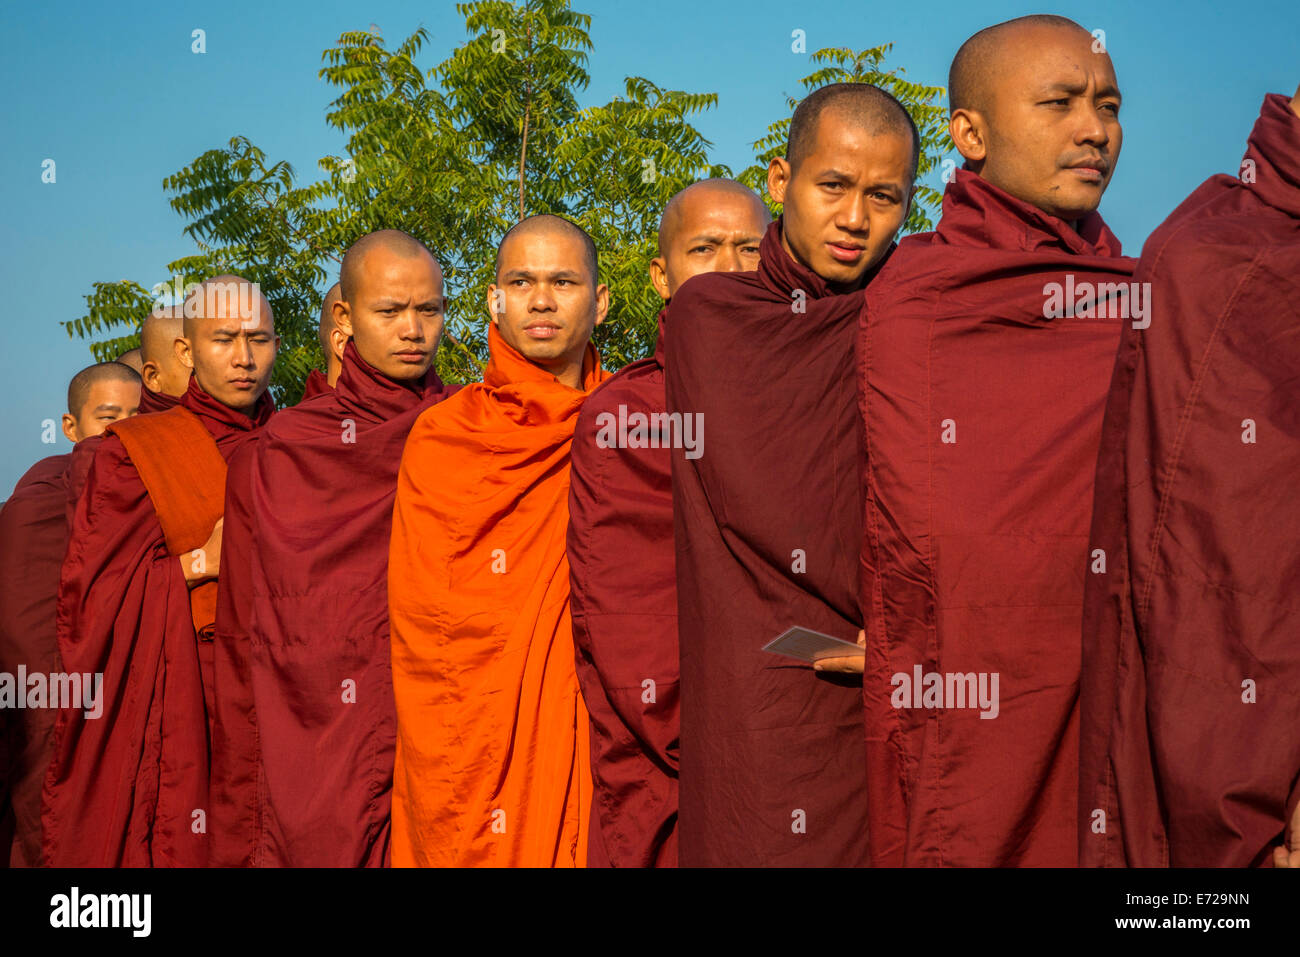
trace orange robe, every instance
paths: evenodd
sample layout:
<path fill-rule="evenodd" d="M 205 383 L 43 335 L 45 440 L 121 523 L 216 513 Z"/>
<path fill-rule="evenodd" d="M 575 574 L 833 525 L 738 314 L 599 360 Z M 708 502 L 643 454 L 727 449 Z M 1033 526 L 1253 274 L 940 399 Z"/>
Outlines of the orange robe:
<path fill-rule="evenodd" d="M 394 510 L 389 575 L 393 679 L 398 729 L 392 812 L 392 862 L 394 866 L 585 866 L 591 799 L 588 716 L 577 683 L 569 603 L 569 570 L 566 553 L 571 444 L 579 410 L 588 393 L 604 378 L 595 349 L 589 346 L 580 389 L 568 388 L 507 345 L 492 326 L 485 379 L 423 413 L 412 430 L 403 455 Z"/>

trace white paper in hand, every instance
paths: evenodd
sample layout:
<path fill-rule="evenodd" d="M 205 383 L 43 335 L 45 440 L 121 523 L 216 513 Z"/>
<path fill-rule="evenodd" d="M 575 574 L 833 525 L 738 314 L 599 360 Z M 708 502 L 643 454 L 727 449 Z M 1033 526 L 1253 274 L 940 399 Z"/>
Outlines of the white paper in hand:
<path fill-rule="evenodd" d="M 794 658 L 809 663 L 813 663 L 826 658 L 855 656 L 865 657 L 865 649 L 856 643 L 846 641 L 812 630 L 796 626 L 789 629 L 764 646 L 762 650 Z"/>

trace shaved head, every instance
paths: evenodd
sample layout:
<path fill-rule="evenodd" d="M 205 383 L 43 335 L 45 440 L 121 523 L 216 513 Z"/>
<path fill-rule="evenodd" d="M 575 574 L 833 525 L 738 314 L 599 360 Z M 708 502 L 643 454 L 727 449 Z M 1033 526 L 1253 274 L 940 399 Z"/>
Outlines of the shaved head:
<path fill-rule="evenodd" d="M 406 233 L 396 229 L 386 229 L 369 233 L 357 240 L 345 253 L 340 270 L 339 297 L 342 301 L 352 302 L 355 297 L 365 259 L 372 250 L 381 249 L 390 254 L 405 259 L 424 257 L 437 262 L 435 257 L 423 243 Z"/>
<path fill-rule="evenodd" d="M 68 412 L 62 416 L 62 432 L 73 443 L 101 433 L 115 421 L 137 414 L 140 396 L 141 378 L 135 371 L 121 362 L 111 361 L 96 364 L 83 369 L 72 378 L 67 392 Z"/>
<path fill-rule="evenodd" d="M 241 323 L 256 324 L 263 314 L 273 327 L 273 315 L 269 303 L 262 294 L 257 283 L 233 274 L 222 274 L 206 280 L 197 286 L 186 299 L 183 306 L 183 336 L 192 339 L 202 320 L 221 319 L 238 319 Z"/>
<path fill-rule="evenodd" d="M 207 280 L 193 289 L 184 304 L 183 336 L 177 344 L 177 356 L 186 367 L 192 370 L 198 386 L 212 398 L 233 410 L 251 416 L 267 389 L 280 340 L 275 333 L 273 312 L 257 283 L 235 275 L 223 274 Z"/>
<path fill-rule="evenodd" d="M 1027 28 L 1043 27 L 1078 31 L 1090 36 L 1089 32 L 1074 21 L 1061 16 L 1040 14 L 1021 17 L 986 28 L 971 36 L 959 49 L 951 64 L 949 75 L 949 96 L 950 110 L 967 109 L 986 112 L 990 109 L 996 84 L 1000 75 L 1008 64 L 1007 46 L 1015 37 L 1023 35 Z"/>
<path fill-rule="evenodd" d="M 756 221 L 764 227 L 771 221 L 771 214 L 758 194 L 743 184 L 733 180 L 722 178 L 713 178 L 695 182 L 676 193 L 668 202 L 661 216 L 658 233 L 658 254 L 662 257 L 667 255 L 683 225 L 686 211 L 697 204 L 708 205 L 732 204 L 748 208 Z"/>
<path fill-rule="evenodd" d="M 141 352 L 143 363 L 141 372 L 145 387 L 152 392 L 178 397 L 185 393 L 191 371 L 177 358 L 176 341 L 183 336 L 183 306 L 177 305 L 156 308 L 144 320 L 141 327 Z"/>
<path fill-rule="evenodd" d="M 324 354 L 331 361 L 329 372 L 331 384 L 337 381 L 336 368 L 341 375 L 343 350 L 349 338 L 360 360 L 394 382 L 413 382 L 424 378 L 435 359 L 444 324 L 445 298 L 440 264 L 428 248 L 408 234 L 395 230 L 381 230 L 360 238 L 345 254 L 341 269 L 340 298 L 332 304 L 333 327 L 321 339 L 330 343 Z"/>
<path fill-rule="evenodd" d="M 1112 61 L 1099 39 L 1071 19 L 1037 14 L 998 24 L 976 33 L 961 46 L 950 67 L 950 134 L 967 170 L 1014 197 L 1070 224 L 1096 210 L 1118 163 L 1123 137 L 1120 119 L 1121 96 Z"/>
<path fill-rule="evenodd" d="M 821 87 L 810 94 L 799 103 L 792 117 L 785 157 L 792 170 L 797 172 L 799 165 L 813 150 L 819 123 L 824 114 L 854 126 L 873 137 L 886 133 L 902 136 L 910 141 L 912 154 L 908 179 L 915 178 L 921 147 L 919 133 L 909 113 L 891 94 L 868 83 L 837 83 Z"/>
<path fill-rule="evenodd" d="M 128 366 L 139 373 L 143 370 L 143 361 L 141 349 L 137 347 L 124 352 L 114 360 Z"/>
<path fill-rule="evenodd" d="M 597 250 L 593 241 L 584 229 L 562 217 L 550 214 L 538 214 L 522 220 L 506 232 L 498 247 L 495 265 L 495 272 L 498 282 L 500 281 L 503 252 L 510 240 L 522 237 L 549 234 L 557 234 L 569 236 L 576 239 L 581 243 L 592 286 L 595 287 L 599 282 Z"/>
<path fill-rule="evenodd" d="M 657 293 L 667 302 L 687 279 L 703 273 L 757 270 L 761 240 L 771 220 L 771 214 L 759 196 L 743 184 L 727 179 L 708 179 L 691 184 L 673 196 L 663 211 L 658 234 L 658 255 L 650 264 L 650 277 Z"/>
<path fill-rule="evenodd" d="M 91 390 L 95 384 L 111 382 L 129 384 L 138 389 L 141 384 L 141 378 L 134 370 L 117 361 L 111 361 L 91 365 L 78 372 L 70 382 L 67 395 L 68 411 L 74 415 L 78 415 L 89 399 Z"/>

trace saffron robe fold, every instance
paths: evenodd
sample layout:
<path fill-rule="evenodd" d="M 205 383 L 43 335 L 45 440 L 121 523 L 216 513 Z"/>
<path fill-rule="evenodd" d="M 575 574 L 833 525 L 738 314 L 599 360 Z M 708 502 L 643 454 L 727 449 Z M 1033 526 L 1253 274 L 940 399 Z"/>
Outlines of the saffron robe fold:
<path fill-rule="evenodd" d="M 228 479 L 216 634 L 217 668 L 213 766 L 211 784 L 213 864 L 236 866 L 383 866 L 388 853 L 395 727 L 388 626 L 387 571 L 393 499 L 405 439 L 420 412 L 458 390 L 444 385 L 432 370 L 417 383 L 396 383 L 365 363 L 349 340 L 338 386 L 280 412 L 231 461 Z"/>
<path fill-rule="evenodd" d="M 509 347 L 492 325 L 489 331 L 490 360 L 483 379 L 423 413 L 413 427 L 402 458 L 394 515 L 389 570 L 390 618 L 398 734 L 392 810 L 393 866 L 584 866 L 591 793 L 588 721 L 575 674 L 565 537 L 568 522 L 569 454 L 578 412 L 588 393 L 604 378 L 595 349 L 588 346 L 580 389 L 571 389 Z"/>
<path fill-rule="evenodd" d="M 21 664 L 27 674 L 49 675 L 61 671 L 55 628 L 55 612 L 60 570 L 68 540 L 67 499 L 71 453 L 41 459 L 24 474 L 0 509 L 0 673 L 16 676 Z M 40 863 L 41 826 L 40 821 L 41 787 L 47 766 L 56 711 L 51 707 L 5 709 L 1 713 L 5 741 L 0 750 L 8 753 L 8 762 L 0 767 L 0 818 L 12 817 L 12 845 L 0 845 L 0 866 L 35 867 Z M 26 695 L 26 688 L 16 687 L 17 695 Z"/>
<path fill-rule="evenodd" d="M 672 470 L 681 675 L 679 861 L 682 866 L 853 866 L 866 863 L 866 776 L 863 758 L 861 690 L 857 676 L 816 673 L 807 664 L 762 651 L 763 646 L 794 625 L 855 642 L 859 627 L 855 561 L 861 538 L 860 439 L 856 416 L 853 343 L 862 292 L 836 294 L 820 276 L 796 263 L 782 247 L 779 218 L 762 237 L 758 271 L 692 276 L 674 295 L 667 313 L 666 395 L 669 412 L 702 416 L 706 436 L 699 459 L 672 450 Z"/>
<path fill-rule="evenodd" d="M 303 395 L 301 401 L 306 401 L 319 395 L 329 393 L 333 389 L 329 386 L 327 375 L 318 369 L 312 368 L 305 382 Z"/>
<path fill-rule="evenodd" d="M 1241 867 L 1267 861 L 1300 799 L 1300 512 L 1293 492 L 1300 456 L 1300 122 L 1284 96 L 1269 95 L 1255 124 L 1238 178 L 1218 174 L 1205 182 L 1149 237 L 1135 278 L 1150 285 L 1153 308 L 1149 329 L 1126 329 L 1111 388 L 1097 482 L 1091 545 L 1108 557 L 1104 572 L 1088 576 L 1084 639 L 1078 836 L 1083 865 Z"/>
<path fill-rule="evenodd" d="M 665 414 L 664 369 L 665 331 L 662 311 L 654 356 L 629 364 L 598 387 L 584 404 L 578 418 L 573 445 L 567 545 L 578 678 L 591 723 L 593 810 L 587 865 L 626 867 L 677 866 L 677 775 L 679 752 L 677 605 L 673 540 L 670 447 L 650 447 L 649 416 Z M 609 443 L 609 422 L 647 416 L 640 439 Z M 655 432 L 653 444 L 666 443 L 670 434 Z"/>
<path fill-rule="evenodd" d="M 1081 219 L 1077 230 L 963 169 L 947 187 L 937 231 L 908 238 L 868 290 L 857 350 L 867 460 L 863 590 L 868 642 L 864 679 L 872 862 L 879 865 L 1073 866 L 1077 861 L 1074 809 L 1077 798 L 1079 641 L 1094 473 L 1105 397 L 1125 314 L 1146 301 L 1127 297 L 1134 264 L 1095 212 Z"/>
<path fill-rule="evenodd" d="M 200 540 L 169 547 L 159 511 L 182 519 L 192 492 L 178 488 L 173 499 L 156 506 L 118 431 L 131 428 L 143 442 L 151 430 L 168 428 L 164 416 L 195 416 L 224 461 L 273 411 L 269 395 L 262 397 L 252 418 L 218 403 L 192 379 L 177 409 L 115 424 L 99 445 L 75 511 L 69 548 L 62 567 L 57 616 L 59 650 L 65 671 L 102 673 L 100 718 L 86 718 L 82 710 L 64 709 L 57 718 L 53 759 L 46 777 L 43 804 L 43 855 L 50 866 L 196 866 L 207 860 L 208 709 L 201 660 L 205 655 L 194 624 L 207 613 L 187 587 L 177 554 L 202 545 L 211 531 L 188 530 Z M 208 452 L 197 442 L 193 455 Z M 210 497 L 212 488 L 196 490 Z"/>

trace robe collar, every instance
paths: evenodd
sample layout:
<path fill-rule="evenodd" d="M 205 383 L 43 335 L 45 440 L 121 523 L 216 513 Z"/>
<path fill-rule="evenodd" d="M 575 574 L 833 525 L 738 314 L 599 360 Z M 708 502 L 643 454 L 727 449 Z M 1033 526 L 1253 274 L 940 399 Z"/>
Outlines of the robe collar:
<path fill-rule="evenodd" d="M 857 290 L 836 290 L 828 281 L 812 270 L 795 261 L 782 244 L 783 214 L 769 225 L 761 241 L 758 274 L 761 284 L 785 298 L 789 298 L 795 290 L 802 290 L 808 299 L 819 299 L 860 290 L 877 274 L 893 253 L 897 245 L 893 243 L 881 260 L 866 272 Z"/>
<path fill-rule="evenodd" d="M 212 435 L 216 438 L 236 432 L 250 432 L 266 423 L 274 410 L 274 404 L 268 389 L 258 400 L 251 417 L 228 407 L 215 399 L 200 386 L 196 376 L 191 376 L 187 391 L 178 404 L 196 415 Z"/>
<path fill-rule="evenodd" d="M 1248 139 L 1248 147 L 1244 160 L 1254 161 L 1254 183 L 1242 183 L 1257 194 L 1263 202 L 1295 218 L 1300 218 L 1300 118 L 1290 109 L 1290 98 L 1280 94 L 1269 94 L 1265 98 L 1260 114 Z"/>
<path fill-rule="evenodd" d="M 378 421 L 386 421 L 418 405 L 426 399 L 445 391 L 445 386 L 432 366 L 421 379 L 407 383 L 397 382 L 378 371 L 360 356 L 353 340 L 349 339 L 345 348 L 341 372 L 334 391 L 339 401 L 347 410 Z"/>
<path fill-rule="evenodd" d="M 1065 221 L 1015 197 L 967 169 L 962 168 L 948 185 L 943 198 L 942 215 L 936 233 L 939 241 L 955 245 L 1026 251 L 1057 249 L 1071 254 L 1116 257 L 1121 256 L 1121 244 L 1095 211 L 1081 218 L 1077 230 Z"/>
<path fill-rule="evenodd" d="M 587 344 L 582 367 L 582 387 L 578 390 L 573 390 L 558 381 L 554 375 L 530 361 L 506 342 L 499 333 L 496 324 L 489 324 L 489 347 L 490 357 L 484 376 L 484 384 L 493 389 L 498 389 L 506 386 L 528 384 L 551 385 L 572 391 L 590 392 L 603 378 L 598 352 L 592 343 Z"/>
<path fill-rule="evenodd" d="M 138 409 L 139 414 L 146 414 L 167 411 L 180 403 L 181 399 L 162 392 L 155 393 L 142 384 L 141 389 L 141 396 Z"/>

